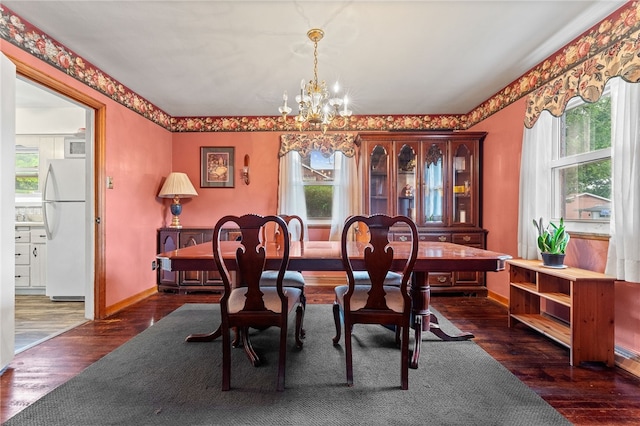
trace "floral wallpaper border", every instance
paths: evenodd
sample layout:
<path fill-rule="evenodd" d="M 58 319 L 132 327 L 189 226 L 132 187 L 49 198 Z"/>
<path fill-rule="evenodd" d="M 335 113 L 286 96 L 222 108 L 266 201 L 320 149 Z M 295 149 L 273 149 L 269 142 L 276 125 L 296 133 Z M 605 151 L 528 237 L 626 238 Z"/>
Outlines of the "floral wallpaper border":
<path fill-rule="evenodd" d="M 342 133 L 330 134 L 307 134 L 298 132 L 296 133 L 286 133 L 281 135 L 281 142 L 278 157 L 282 157 L 291 151 L 295 151 L 299 152 L 301 157 L 307 157 L 312 150 L 320 151 L 321 154 L 328 157 L 336 151 L 340 151 L 347 157 L 353 157 L 356 151 L 354 142 L 355 138 L 353 134 Z"/>
<path fill-rule="evenodd" d="M 627 81 L 635 83 L 640 80 L 640 31 L 639 27 L 640 10 L 636 7 L 625 11 L 614 20 L 608 19 L 602 21 L 595 32 L 590 33 L 583 37 L 575 49 L 567 50 L 566 55 L 573 55 L 581 60 L 579 64 L 531 93 L 528 98 L 525 120 L 525 126 L 531 128 L 545 109 L 555 116 L 561 116 L 564 112 L 566 106 L 570 99 L 576 96 L 582 97 L 585 101 L 594 102 L 599 99 L 608 80 L 615 77 L 620 76 Z M 629 34 L 630 29 L 636 30 Z"/>
<path fill-rule="evenodd" d="M 525 123 L 532 126 L 542 109 L 555 109 L 554 105 L 560 105 L 573 89 L 562 88 L 562 84 L 576 84 L 579 88 L 587 80 L 576 77 L 562 77 L 571 74 L 575 70 L 590 78 L 588 86 L 595 86 L 584 93 L 596 90 L 597 69 L 614 61 L 608 58 L 604 51 L 621 53 L 617 62 L 623 62 L 629 75 L 636 75 L 632 69 L 640 59 L 634 57 L 630 66 L 627 55 L 639 44 L 636 38 L 640 13 L 637 0 L 624 6 L 556 53 L 467 114 L 453 115 L 414 115 L 354 116 L 342 127 L 328 129 L 343 131 L 438 130 L 465 130 L 534 91 L 528 102 L 528 108 Z M 290 116 L 285 123 L 280 116 L 250 117 L 172 117 L 110 76 L 21 18 L 5 6 L 0 4 L 0 38 L 5 40 L 159 125 L 173 132 L 241 132 L 264 131 L 298 131 L 297 125 Z M 600 55 L 598 60 L 585 62 L 596 57 Z"/>

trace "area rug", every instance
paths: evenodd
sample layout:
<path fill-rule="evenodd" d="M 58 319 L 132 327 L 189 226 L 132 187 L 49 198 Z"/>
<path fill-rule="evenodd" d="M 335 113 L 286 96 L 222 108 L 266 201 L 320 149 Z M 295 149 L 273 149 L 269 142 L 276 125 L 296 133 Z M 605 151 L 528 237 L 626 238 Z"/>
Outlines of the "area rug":
<path fill-rule="evenodd" d="M 293 343 L 293 327 L 290 327 L 285 392 L 275 392 L 277 360 L 277 328 L 254 332 L 251 341 L 264 363 L 259 367 L 251 367 L 242 349 L 232 350 L 231 391 L 221 392 L 221 340 L 204 343 L 186 343 L 187 334 L 209 332 L 219 325 L 219 307 L 214 304 L 188 304 L 175 311 L 9 420 L 6 425 L 214 425 L 222 424 L 255 425 L 361 425 L 551 425 L 570 424 L 567 420 L 472 341 L 444 342 L 425 332 L 419 368 L 409 372 L 409 391 L 400 390 L 400 360 L 394 333 L 380 326 L 356 326 L 354 330 L 354 387 L 346 387 L 344 345 L 333 346 L 334 325 L 330 305 L 308 305 L 305 320 L 306 337 L 303 349 L 297 350 Z M 438 314 L 443 330 L 454 333 L 460 332 L 448 321 Z"/>

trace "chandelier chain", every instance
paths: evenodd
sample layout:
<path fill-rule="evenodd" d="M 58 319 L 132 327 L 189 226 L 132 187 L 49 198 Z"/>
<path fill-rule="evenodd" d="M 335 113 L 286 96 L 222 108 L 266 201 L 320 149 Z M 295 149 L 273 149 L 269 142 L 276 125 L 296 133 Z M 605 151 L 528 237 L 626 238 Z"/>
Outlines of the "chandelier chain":
<path fill-rule="evenodd" d="M 318 87 L 318 53 L 317 51 L 318 41 L 314 41 L 314 85 L 316 90 Z"/>

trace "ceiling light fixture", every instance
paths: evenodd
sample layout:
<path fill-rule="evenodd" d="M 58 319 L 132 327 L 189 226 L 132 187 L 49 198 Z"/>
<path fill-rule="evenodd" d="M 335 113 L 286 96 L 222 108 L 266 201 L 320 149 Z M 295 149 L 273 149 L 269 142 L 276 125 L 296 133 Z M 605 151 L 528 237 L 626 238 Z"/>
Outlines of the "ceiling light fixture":
<path fill-rule="evenodd" d="M 318 81 L 318 55 L 317 50 L 318 42 L 324 37 L 324 32 L 320 29 L 312 29 L 307 32 L 308 37 L 314 44 L 314 74 L 313 79 L 306 83 L 303 78 L 300 85 L 300 94 L 295 99 L 298 105 L 298 114 L 294 119 L 301 131 L 305 123 L 321 129 L 324 133 L 330 126 L 341 128 L 346 126 L 352 113 L 348 108 L 348 99 L 346 95 L 342 98 L 337 97 L 340 88 L 337 82 L 335 83 L 333 96 L 330 96 L 325 81 Z M 287 105 L 288 99 L 286 90 L 283 95 L 283 105 L 279 107 L 279 111 L 282 115 L 285 122 L 288 115 L 293 110 Z M 342 120 L 335 120 L 338 116 Z"/>

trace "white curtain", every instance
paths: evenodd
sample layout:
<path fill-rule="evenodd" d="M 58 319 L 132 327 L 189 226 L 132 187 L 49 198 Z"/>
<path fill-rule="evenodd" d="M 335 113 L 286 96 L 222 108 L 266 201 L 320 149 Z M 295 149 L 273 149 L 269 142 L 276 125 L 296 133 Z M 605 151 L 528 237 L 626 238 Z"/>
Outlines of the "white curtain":
<path fill-rule="evenodd" d="M 334 155 L 334 184 L 332 206 L 332 216 L 329 240 L 340 241 L 345 220 L 350 216 L 359 213 L 360 209 L 360 187 L 358 177 L 358 169 L 356 160 L 356 156 L 349 157 L 345 156 L 342 152 L 336 151 Z"/>
<path fill-rule="evenodd" d="M 559 131 L 560 119 L 552 116 L 548 111 L 543 111 L 533 128 L 529 129 L 525 128 L 523 137 L 521 161 L 519 205 L 518 246 L 518 256 L 524 259 L 537 259 L 539 251 L 537 247 L 537 232 L 533 224 L 533 219 L 537 220 L 542 216 L 547 222 L 552 215 L 551 206 L 551 172 L 550 165 L 552 157 L 552 148 L 554 139 L 559 137 Z"/>
<path fill-rule="evenodd" d="M 609 251 L 605 272 L 619 279 L 634 282 L 640 282 L 640 127 L 640 84 L 629 84 L 618 78 L 610 80 L 611 90 L 612 116 L 612 209 Z"/>
<path fill-rule="evenodd" d="M 289 151 L 288 153 L 280 157 L 279 168 L 278 201 L 278 214 L 297 215 L 303 220 L 304 226 L 304 239 L 308 240 L 307 216 L 300 154 L 296 151 Z M 296 228 L 292 227 L 290 230 L 292 240 L 300 239 Z"/>

